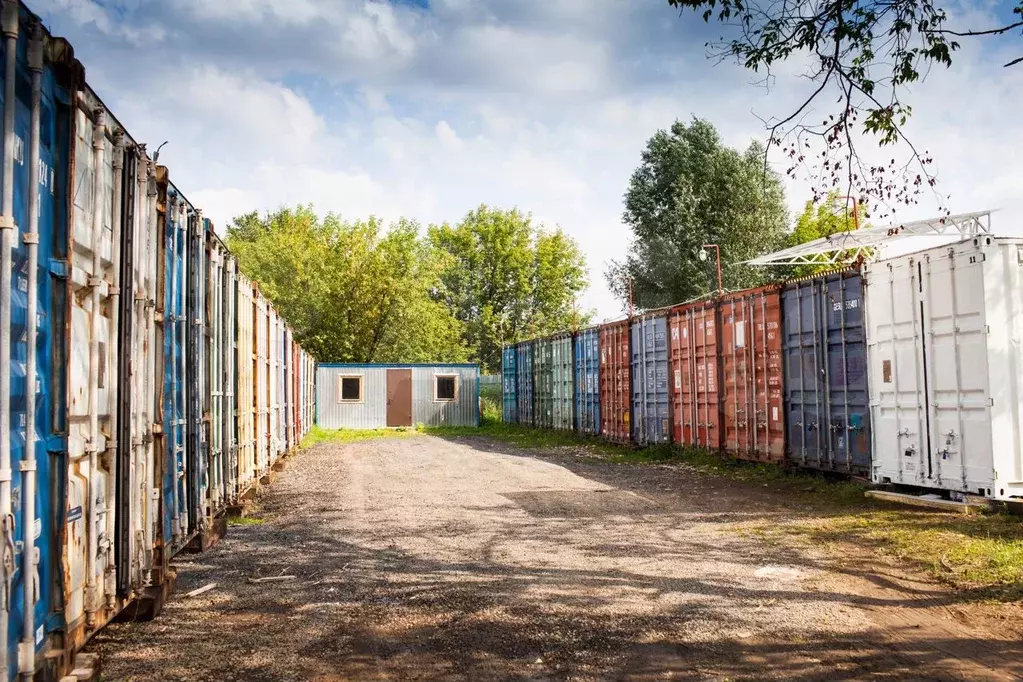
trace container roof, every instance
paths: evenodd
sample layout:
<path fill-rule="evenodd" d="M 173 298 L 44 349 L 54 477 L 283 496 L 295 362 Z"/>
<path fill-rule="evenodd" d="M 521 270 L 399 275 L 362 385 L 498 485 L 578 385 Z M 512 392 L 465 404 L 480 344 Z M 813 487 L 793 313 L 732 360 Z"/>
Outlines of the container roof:
<path fill-rule="evenodd" d="M 758 266 L 814 264 L 838 266 L 874 257 L 876 248 L 900 239 L 912 237 L 947 237 L 967 239 L 980 234 L 991 234 L 991 215 L 993 210 L 952 215 L 894 225 L 862 228 L 839 233 L 758 257 L 745 263 Z"/>

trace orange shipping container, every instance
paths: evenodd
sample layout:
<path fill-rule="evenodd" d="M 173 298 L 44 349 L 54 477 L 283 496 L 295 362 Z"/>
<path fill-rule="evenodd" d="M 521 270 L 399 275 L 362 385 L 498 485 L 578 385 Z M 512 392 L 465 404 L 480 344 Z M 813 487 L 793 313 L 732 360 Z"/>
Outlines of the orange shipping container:
<path fill-rule="evenodd" d="M 720 325 L 717 301 L 705 301 L 674 308 L 669 315 L 672 376 L 672 402 L 674 413 L 674 441 L 682 445 L 717 450 L 722 449 L 723 419 L 719 389 Z"/>
<path fill-rule="evenodd" d="M 722 374 L 723 379 L 724 449 L 739 457 L 763 461 L 783 462 L 785 449 L 784 412 L 782 391 L 781 304 L 780 289 L 777 285 L 728 294 L 720 301 Z"/>
<path fill-rule="evenodd" d="M 600 367 L 599 373 L 600 393 L 601 435 L 612 442 L 627 443 L 631 441 L 631 421 L 630 417 L 631 391 L 631 377 L 629 343 L 629 325 L 627 320 L 603 325 L 599 329 Z"/>

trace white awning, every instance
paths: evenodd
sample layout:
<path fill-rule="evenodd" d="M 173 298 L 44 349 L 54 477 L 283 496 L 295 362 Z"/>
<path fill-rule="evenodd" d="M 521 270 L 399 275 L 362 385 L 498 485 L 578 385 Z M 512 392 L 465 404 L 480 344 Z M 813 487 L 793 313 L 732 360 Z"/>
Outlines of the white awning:
<path fill-rule="evenodd" d="M 981 234 L 991 234 L 991 215 L 995 210 L 989 210 L 917 221 L 894 225 L 865 228 L 843 232 L 761 256 L 745 263 L 756 266 L 813 264 L 838 265 L 854 262 L 859 259 L 874 256 L 878 247 L 907 237 L 943 237 L 965 239 Z"/>

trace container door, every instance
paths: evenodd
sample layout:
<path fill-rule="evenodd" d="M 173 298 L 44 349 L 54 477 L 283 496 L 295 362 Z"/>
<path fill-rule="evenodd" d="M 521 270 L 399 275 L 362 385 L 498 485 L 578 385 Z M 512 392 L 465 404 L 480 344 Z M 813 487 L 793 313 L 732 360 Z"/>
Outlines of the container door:
<path fill-rule="evenodd" d="M 516 349 L 512 346 L 506 346 L 502 352 L 502 391 L 503 421 L 507 423 L 514 423 L 518 421 L 516 382 Z"/>
<path fill-rule="evenodd" d="M 873 410 L 874 448 L 874 480 L 880 482 L 886 478 L 895 483 L 922 485 L 927 472 L 927 433 L 926 392 L 923 368 L 923 352 L 924 322 L 921 318 L 921 290 L 916 260 L 907 257 L 876 265 L 867 288 L 866 307 L 869 316 L 868 351 L 870 362 L 870 382 Z"/>
<path fill-rule="evenodd" d="M 862 293 L 862 278 L 858 274 L 828 277 L 821 302 L 824 306 L 823 317 L 826 321 L 827 384 L 826 391 L 828 398 L 828 466 L 832 469 L 865 476 L 869 475 L 871 461 L 869 403 L 866 373 L 866 351 L 863 316 Z"/>
<path fill-rule="evenodd" d="M 601 328 L 599 345 L 600 359 L 600 399 L 601 435 L 614 442 L 629 443 L 632 437 L 631 368 L 631 362 L 629 346 L 629 327 L 626 321 Z"/>
<path fill-rule="evenodd" d="M 923 286 L 923 315 L 927 330 L 923 353 L 931 411 L 929 417 L 929 453 L 926 476 L 935 487 L 964 490 L 979 493 L 993 486 L 993 462 L 992 421 L 989 382 L 988 308 L 999 304 L 986 298 L 984 285 L 985 253 L 969 243 L 924 256 L 917 265 Z M 1002 398 L 1002 409 L 1020 409 L 1010 398 Z M 1004 372 L 1011 373 L 1011 362 L 1005 361 Z"/>
<path fill-rule="evenodd" d="M 685 445 L 716 450 L 721 448 L 722 419 L 720 414 L 719 381 L 717 307 L 712 305 L 686 308 L 671 315 L 670 326 L 672 357 L 672 383 L 675 441 Z"/>
<path fill-rule="evenodd" d="M 387 406 L 386 423 L 388 427 L 397 427 L 412 426 L 412 371 L 408 369 L 387 369 Z"/>
<path fill-rule="evenodd" d="M 669 442 L 671 435 L 670 426 L 671 420 L 669 410 L 668 354 L 667 321 L 665 316 L 651 319 L 639 320 L 632 325 L 632 369 L 633 413 L 635 417 L 633 424 L 633 438 L 638 444 L 651 444 Z"/>
<path fill-rule="evenodd" d="M 784 322 L 783 329 L 783 350 L 786 384 L 787 422 L 789 433 L 787 455 L 790 461 L 803 466 L 820 467 L 826 462 L 824 434 L 828 433 L 826 422 L 827 413 L 824 409 L 825 366 L 822 355 L 822 348 L 825 342 L 822 336 L 823 323 L 821 317 L 825 312 L 821 294 L 821 281 L 790 283 L 783 293 Z"/>
<path fill-rule="evenodd" d="M 552 426 L 557 429 L 568 430 L 573 430 L 574 414 L 573 408 L 574 396 L 573 363 L 573 346 L 571 337 L 565 337 L 554 340 L 551 344 L 552 354 L 552 380 L 553 384 Z"/>

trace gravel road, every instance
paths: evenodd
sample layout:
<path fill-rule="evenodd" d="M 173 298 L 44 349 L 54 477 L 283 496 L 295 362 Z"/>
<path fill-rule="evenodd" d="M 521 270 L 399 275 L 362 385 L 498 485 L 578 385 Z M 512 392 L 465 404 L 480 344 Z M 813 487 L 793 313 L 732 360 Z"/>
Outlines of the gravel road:
<path fill-rule="evenodd" d="M 530 453 L 480 439 L 449 440 L 418 436 L 316 447 L 302 453 L 260 499 L 262 525 L 231 527 L 228 537 L 210 552 L 180 562 L 178 591 L 157 621 L 109 627 L 90 647 L 101 653 L 104 680 L 493 680 L 654 680 L 1019 679 L 1023 674 L 1023 641 L 978 628 L 943 588 L 893 566 L 865 566 L 856 555 L 836 557 L 770 542 L 734 530 L 742 519 L 783 519 L 793 512 L 780 499 L 751 485 L 708 478 L 684 467 L 620 466 L 574 455 Z M 253 584 L 248 579 L 293 574 L 294 580 Z M 213 581 L 217 587 L 195 598 L 182 595 Z"/>

